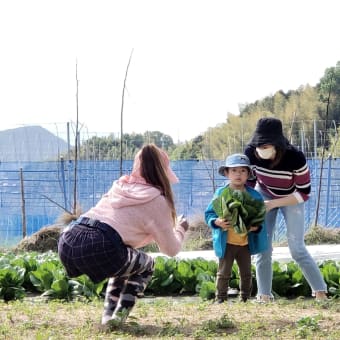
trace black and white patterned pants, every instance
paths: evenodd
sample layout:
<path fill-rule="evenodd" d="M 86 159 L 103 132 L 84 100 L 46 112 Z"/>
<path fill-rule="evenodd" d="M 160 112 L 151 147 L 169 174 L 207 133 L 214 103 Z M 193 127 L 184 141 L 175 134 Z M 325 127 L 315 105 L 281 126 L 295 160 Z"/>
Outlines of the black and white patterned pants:
<path fill-rule="evenodd" d="M 154 259 L 150 256 L 140 250 L 127 247 L 128 251 L 127 263 L 128 263 L 127 269 L 122 273 L 115 277 L 111 277 L 108 282 L 106 292 L 104 304 L 104 309 L 102 319 L 102 323 L 104 323 L 112 317 L 121 313 L 125 313 L 126 317 L 136 303 L 138 294 L 143 293 L 149 282 L 151 280 L 154 269 Z"/>

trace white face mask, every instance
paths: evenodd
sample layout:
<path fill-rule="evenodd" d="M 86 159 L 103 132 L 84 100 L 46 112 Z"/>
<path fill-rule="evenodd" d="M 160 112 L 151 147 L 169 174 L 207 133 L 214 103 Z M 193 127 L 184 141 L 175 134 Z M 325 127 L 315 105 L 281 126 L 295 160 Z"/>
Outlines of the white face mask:
<path fill-rule="evenodd" d="M 270 159 L 274 156 L 276 152 L 274 147 L 269 147 L 264 149 L 260 148 L 256 148 L 256 150 L 261 159 Z"/>

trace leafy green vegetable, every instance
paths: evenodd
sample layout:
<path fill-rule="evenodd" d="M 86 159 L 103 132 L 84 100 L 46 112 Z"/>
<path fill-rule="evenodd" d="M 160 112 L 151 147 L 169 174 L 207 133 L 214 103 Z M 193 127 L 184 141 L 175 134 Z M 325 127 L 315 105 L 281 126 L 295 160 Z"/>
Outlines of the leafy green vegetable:
<path fill-rule="evenodd" d="M 290 283 L 291 285 L 287 293 L 288 296 L 310 296 L 311 294 L 311 289 L 306 279 L 305 278 L 301 269 L 295 262 L 290 262 L 285 265 L 285 270 L 288 275 L 289 275 L 290 279 Z"/>
<path fill-rule="evenodd" d="M 84 296 L 89 299 L 91 299 L 95 297 L 99 298 L 103 290 L 106 283 L 107 283 L 107 279 L 95 284 L 91 280 L 87 275 L 81 275 L 73 280 L 69 280 L 68 282 L 72 287 L 72 295 L 75 296 L 80 296 L 80 295 Z"/>
<path fill-rule="evenodd" d="M 16 266 L 4 265 L 0 270 L 0 297 L 6 301 L 23 298 L 25 294 L 25 289 L 21 286 L 24 281 L 25 269 Z"/>
<path fill-rule="evenodd" d="M 219 217 L 224 219 L 230 221 L 236 233 L 241 234 L 246 234 L 249 230 L 251 226 L 257 226 L 263 223 L 266 211 L 263 201 L 257 200 L 250 195 L 247 191 L 233 190 L 228 186 L 223 190 L 219 196 L 213 199 L 212 204 L 214 210 Z"/>
<path fill-rule="evenodd" d="M 321 268 L 320 268 L 326 283 L 328 284 L 332 282 L 334 282 L 338 284 L 340 284 L 340 266 L 338 265 L 333 261 L 325 261 L 321 266 Z"/>
<path fill-rule="evenodd" d="M 180 281 L 181 287 L 182 285 L 181 293 L 188 291 L 188 292 L 193 291 L 195 291 L 195 289 L 197 281 L 197 277 L 191 262 L 190 260 L 181 260 L 183 261 L 179 261 L 177 267 L 174 271 L 174 276 L 179 283 Z"/>
<path fill-rule="evenodd" d="M 273 271 L 272 289 L 275 294 L 275 295 L 282 296 L 286 296 L 288 291 L 289 291 L 291 285 L 290 278 L 286 270 L 285 269 L 285 265 L 280 263 L 276 261 L 274 261 L 272 265 Z"/>
<path fill-rule="evenodd" d="M 204 300 L 206 300 L 213 299 L 215 296 L 215 289 L 216 291 L 215 283 L 213 282 L 207 281 L 202 283 L 201 288 L 199 292 L 199 296 Z"/>
<path fill-rule="evenodd" d="M 148 286 L 146 290 L 162 295 L 174 293 L 178 293 L 182 288 L 180 283 L 175 278 L 173 273 L 177 267 L 178 262 L 176 258 L 168 258 L 161 256 L 156 258 L 155 265 L 154 274 L 151 281 Z"/>
<path fill-rule="evenodd" d="M 8 301 L 23 298 L 26 292 L 41 292 L 44 297 L 70 300 L 83 297 L 89 300 L 99 297 L 104 293 L 104 286 L 107 280 L 95 284 L 85 275 L 72 279 L 68 278 L 57 254 L 40 254 L 28 253 L 24 254 L 0 253 L 0 300 Z M 214 298 L 216 288 L 215 283 L 218 266 L 217 262 L 213 260 L 208 261 L 202 258 L 181 260 L 177 258 L 170 258 L 159 256 L 155 257 L 155 271 L 151 281 L 147 288 L 147 294 L 156 295 L 198 294 L 204 299 Z M 290 297 L 299 296 L 311 296 L 311 290 L 297 264 L 292 262 L 284 264 L 273 261 L 273 291 L 275 295 Z M 327 285 L 329 295 L 338 299 L 340 295 L 340 261 L 327 260 L 321 263 L 320 268 Z M 237 288 L 239 284 L 239 274 L 236 264 L 233 265 L 230 281 L 230 287 Z M 254 265 L 252 265 L 253 292 L 256 292 L 256 273 Z M 25 286 L 25 278 L 28 273 L 32 283 L 31 287 Z M 36 268 L 27 273 L 28 268 Z"/>

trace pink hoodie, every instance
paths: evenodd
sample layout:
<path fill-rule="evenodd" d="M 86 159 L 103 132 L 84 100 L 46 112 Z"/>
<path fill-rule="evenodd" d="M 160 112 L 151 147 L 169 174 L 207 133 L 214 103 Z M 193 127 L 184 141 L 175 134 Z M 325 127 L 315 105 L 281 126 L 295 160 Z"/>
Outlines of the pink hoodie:
<path fill-rule="evenodd" d="M 181 249 L 182 244 L 184 237 L 185 231 L 179 224 L 174 228 L 172 221 L 170 208 L 167 202 L 158 189 L 147 184 L 133 182 L 133 183 L 126 182 L 126 176 L 114 182 L 109 192 L 104 195 L 97 205 L 83 215 L 87 217 L 99 220 L 112 226 L 121 236 L 125 244 L 135 248 L 140 248 L 155 241 L 158 245 L 160 252 L 170 256 L 175 256 Z"/>

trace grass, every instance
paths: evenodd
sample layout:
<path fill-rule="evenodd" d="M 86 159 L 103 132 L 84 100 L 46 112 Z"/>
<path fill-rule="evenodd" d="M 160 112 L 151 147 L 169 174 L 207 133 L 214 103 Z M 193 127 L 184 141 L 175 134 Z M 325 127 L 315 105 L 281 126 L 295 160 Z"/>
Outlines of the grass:
<path fill-rule="evenodd" d="M 324 228 L 320 226 L 312 226 L 305 235 L 305 242 L 307 245 L 322 244 L 340 244 L 340 228 Z"/>
<path fill-rule="evenodd" d="M 19 340 L 17 339 L 34 340 L 71 339 L 75 340 L 86 339 L 218 339 L 226 338 L 235 339 L 340 339 L 340 304 L 339 299 L 318 303 L 311 299 L 298 299 L 292 300 L 278 299 L 275 303 L 265 304 L 257 304 L 250 301 L 246 303 L 241 303 L 236 300 L 230 300 L 223 304 L 215 304 L 210 301 L 204 301 L 197 297 L 164 297 L 160 298 L 143 298 L 139 300 L 125 324 L 119 328 L 108 330 L 100 326 L 100 320 L 103 303 L 102 299 L 87 303 L 79 301 L 71 302 L 52 301 L 47 302 L 39 298 L 30 298 L 23 301 L 13 301 L 8 303 L 0 302 L 0 339 Z"/>

